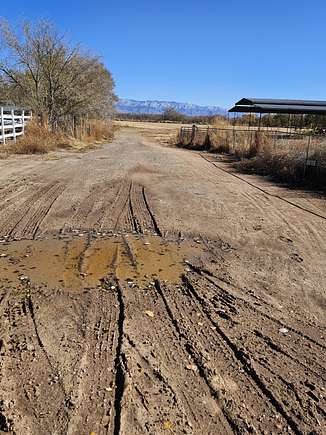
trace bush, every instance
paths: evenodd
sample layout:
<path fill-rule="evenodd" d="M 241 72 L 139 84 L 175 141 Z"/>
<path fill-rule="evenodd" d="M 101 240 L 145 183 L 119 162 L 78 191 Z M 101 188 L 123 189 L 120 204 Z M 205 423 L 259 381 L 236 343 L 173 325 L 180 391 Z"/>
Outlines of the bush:
<path fill-rule="evenodd" d="M 184 130 L 184 134 L 179 135 L 179 145 L 191 149 L 206 149 L 207 142 L 209 152 L 229 154 L 237 158 L 238 162 L 233 163 L 235 167 L 246 172 L 276 176 L 280 181 L 289 182 L 297 182 L 302 180 L 304 176 L 312 184 L 322 186 L 326 179 L 326 138 L 322 136 L 312 136 L 309 147 L 309 159 L 318 161 L 318 165 L 305 168 L 309 136 L 299 135 L 278 134 L 265 131 L 226 128 L 222 125 L 222 128 L 199 129 L 194 138 L 191 129 Z"/>
<path fill-rule="evenodd" d="M 219 120 L 223 128 L 217 128 L 215 127 L 207 129 L 199 129 L 193 138 L 191 134 L 191 130 L 184 131 L 184 135 L 180 135 L 180 145 L 193 149 L 207 149 L 212 152 L 219 153 L 234 154 L 238 159 L 249 158 L 256 156 L 260 149 L 271 139 L 266 133 L 262 132 L 243 130 L 235 130 L 225 127 L 225 121 Z"/>
<path fill-rule="evenodd" d="M 43 154 L 55 149 L 57 147 L 65 140 L 64 136 L 60 134 L 51 132 L 47 127 L 39 125 L 37 122 L 33 121 L 27 125 L 26 131 L 24 135 L 18 138 L 16 143 L 12 143 L 8 148 L 8 150 L 14 153 L 19 154 Z"/>
<path fill-rule="evenodd" d="M 112 123 L 102 120 L 90 120 L 87 124 L 86 128 L 83 129 L 80 134 L 80 139 L 87 143 L 98 142 L 111 141 L 113 138 L 115 129 Z"/>
<path fill-rule="evenodd" d="M 13 142 L 7 146 L 6 151 L 17 154 L 44 154 L 59 148 L 73 148 L 75 147 L 80 149 L 92 143 L 100 143 L 113 140 L 114 130 L 113 124 L 102 120 L 89 120 L 86 125 L 82 127 L 80 126 L 76 128 L 76 135 L 78 139 L 68 135 L 61 131 L 60 130 L 53 132 L 46 126 L 40 124 L 33 120 L 27 125 L 25 134 L 17 139 L 16 143 Z"/>
<path fill-rule="evenodd" d="M 277 176 L 280 179 L 284 181 L 296 181 L 302 177 L 305 160 L 305 141 L 295 140 L 287 139 L 289 140 L 282 140 L 275 144 L 266 142 L 258 154 L 256 159 L 253 160 L 255 171 L 260 173 Z"/>

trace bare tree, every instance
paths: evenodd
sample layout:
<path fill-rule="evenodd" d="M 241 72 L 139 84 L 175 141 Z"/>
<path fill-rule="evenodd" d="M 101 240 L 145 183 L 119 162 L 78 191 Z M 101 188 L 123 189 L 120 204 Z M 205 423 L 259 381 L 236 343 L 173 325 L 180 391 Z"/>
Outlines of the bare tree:
<path fill-rule="evenodd" d="M 47 119 L 51 127 L 55 128 L 63 117 L 69 115 L 76 116 L 91 113 L 98 116 L 106 116 L 112 113 L 115 96 L 113 91 L 114 83 L 111 74 L 98 58 L 82 51 L 79 46 L 70 47 L 50 22 L 42 21 L 34 25 L 24 21 L 20 32 L 15 32 L 6 21 L 0 21 L 0 100 L 5 100 L 12 103 L 29 106 L 44 119 Z"/>

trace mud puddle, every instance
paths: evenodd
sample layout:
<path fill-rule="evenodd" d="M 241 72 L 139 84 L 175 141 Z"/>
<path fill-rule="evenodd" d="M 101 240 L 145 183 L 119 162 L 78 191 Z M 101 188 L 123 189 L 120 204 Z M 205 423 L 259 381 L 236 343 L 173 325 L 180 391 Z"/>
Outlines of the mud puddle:
<path fill-rule="evenodd" d="M 84 288 L 93 288 L 100 284 L 104 277 L 113 277 L 123 281 L 129 281 L 140 287 L 155 279 L 172 283 L 178 282 L 181 274 L 185 271 L 185 260 L 201 254 L 201 249 L 199 245 L 193 242 L 183 242 L 178 244 L 170 241 L 166 241 L 160 237 L 152 236 L 141 237 L 133 235 L 129 235 L 101 238 L 95 238 L 86 234 L 61 238 L 54 238 L 39 240 L 14 241 L 0 246 L 0 284 L 14 286 L 22 282 L 29 282 L 33 285 L 45 285 L 49 287 L 58 287 L 78 291 Z"/>

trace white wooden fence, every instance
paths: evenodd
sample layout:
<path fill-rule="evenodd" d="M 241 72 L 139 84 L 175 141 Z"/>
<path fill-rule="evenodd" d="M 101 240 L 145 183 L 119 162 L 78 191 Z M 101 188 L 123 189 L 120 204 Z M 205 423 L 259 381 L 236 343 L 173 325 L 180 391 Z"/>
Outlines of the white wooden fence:
<path fill-rule="evenodd" d="M 26 125 L 32 118 L 32 113 L 30 109 L 8 106 L 0 106 L 0 143 L 5 144 L 7 139 L 16 141 L 16 138 L 24 134 Z"/>

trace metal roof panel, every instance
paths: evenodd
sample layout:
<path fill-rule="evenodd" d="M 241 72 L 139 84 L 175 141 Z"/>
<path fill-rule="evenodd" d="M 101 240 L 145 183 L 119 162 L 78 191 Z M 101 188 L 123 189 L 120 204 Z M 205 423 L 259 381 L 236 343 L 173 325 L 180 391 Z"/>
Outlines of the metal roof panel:
<path fill-rule="evenodd" d="M 228 111 L 230 112 L 247 113 L 272 113 L 295 114 L 322 114 L 326 115 L 326 106 L 310 105 L 312 106 L 298 105 L 289 105 L 267 104 L 254 104 L 252 105 L 236 105 Z"/>
<path fill-rule="evenodd" d="M 326 106 L 326 101 L 306 100 L 297 100 L 277 99 L 273 99 L 251 98 L 243 98 L 236 103 L 236 105 L 241 105 L 241 106 L 245 105 L 264 104 L 280 105 L 293 106 L 291 105 L 298 106 Z"/>

